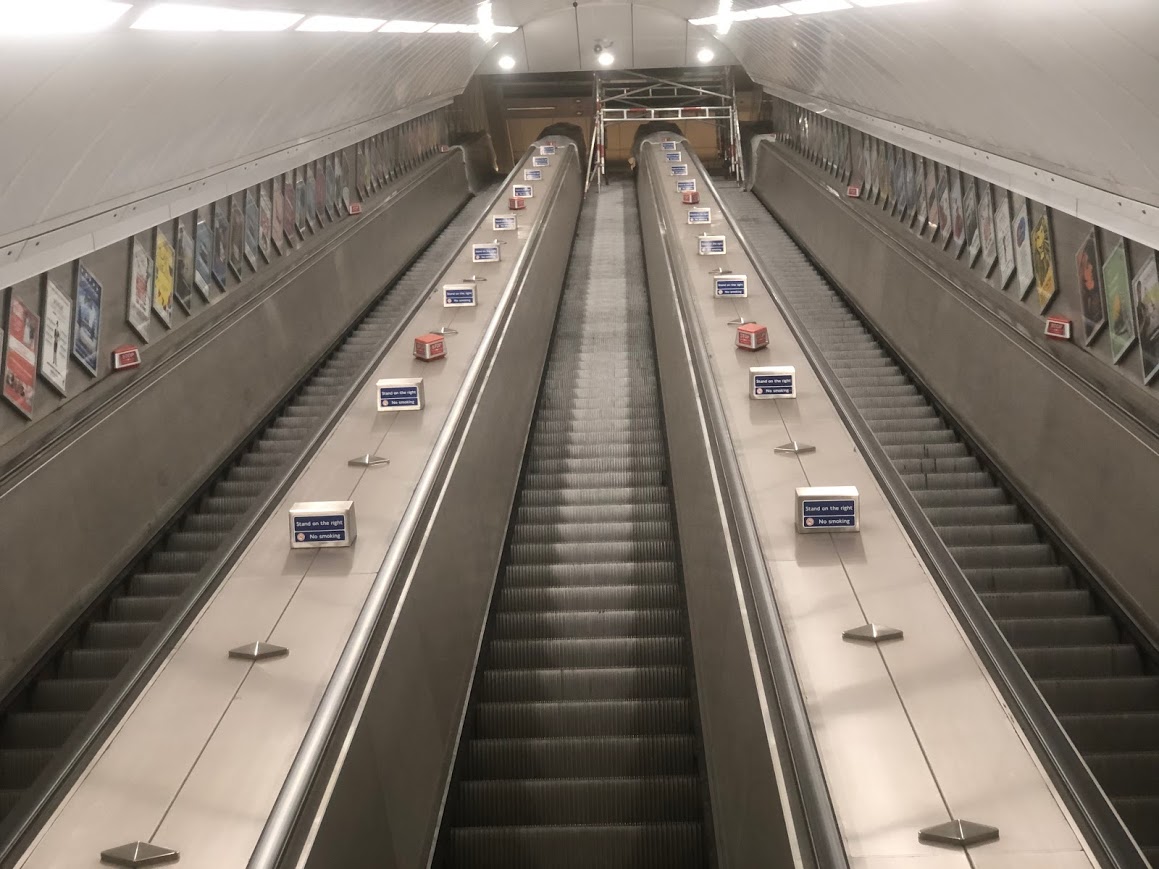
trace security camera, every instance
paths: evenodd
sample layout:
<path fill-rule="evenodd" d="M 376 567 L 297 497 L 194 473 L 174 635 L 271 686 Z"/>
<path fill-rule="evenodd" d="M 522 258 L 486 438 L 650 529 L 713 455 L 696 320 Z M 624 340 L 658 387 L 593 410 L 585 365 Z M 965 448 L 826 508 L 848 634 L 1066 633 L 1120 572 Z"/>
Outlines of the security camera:
<path fill-rule="evenodd" d="M 593 50 L 596 55 L 600 55 L 606 51 L 610 51 L 613 46 L 613 42 L 609 40 L 595 41 Z"/>

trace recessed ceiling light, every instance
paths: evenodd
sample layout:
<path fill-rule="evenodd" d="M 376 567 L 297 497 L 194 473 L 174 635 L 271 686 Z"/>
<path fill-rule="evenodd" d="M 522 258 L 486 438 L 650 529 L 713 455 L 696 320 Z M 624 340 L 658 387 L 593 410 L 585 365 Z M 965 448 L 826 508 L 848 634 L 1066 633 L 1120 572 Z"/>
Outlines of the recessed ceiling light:
<path fill-rule="evenodd" d="M 606 67 L 614 63 L 614 55 L 609 51 L 606 50 L 599 53 L 597 57 L 599 64 Z"/>
<path fill-rule="evenodd" d="M 698 50 L 696 57 L 699 62 L 707 64 L 713 60 L 715 56 L 714 52 L 709 48 L 705 47 Z"/>
<path fill-rule="evenodd" d="M 847 0 L 794 0 L 783 4 L 784 8 L 795 14 L 804 15 L 848 9 L 853 8 Z"/>
<path fill-rule="evenodd" d="M 341 32 L 364 33 L 376 31 L 387 22 L 381 19 L 317 15 L 306 19 L 295 29 L 299 31 L 318 32 Z"/>
<path fill-rule="evenodd" d="M 129 3 L 115 2 L 102 2 L 98 0 L 29 0 L 25 3 L 0 1 L 0 34 L 25 36 L 91 32 L 103 29 L 111 25 L 132 7 Z"/>
<path fill-rule="evenodd" d="M 498 66 L 504 70 L 511 70 L 516 66 L 516 62 L 515 58 L 509 55 L 502 55 L 498 61 Z"/>
<path fill-rule="evenodd" d="M 388 33 L 425 33 L 435 26 L 433 22 L 428 22 L 401 20 L 388 21 L 380 28 L 379 32 Z"/>
<path fill-rule="evenodd" d="M 280 31 L 288 29 L 302 20 L 305 16 L 298 13 L 213 7 L 194 5 L 162 3 L 145 10 L 132 25 L 133 29 L 208 32 L 217 31 L 245 32 L 250 31 Z"/>

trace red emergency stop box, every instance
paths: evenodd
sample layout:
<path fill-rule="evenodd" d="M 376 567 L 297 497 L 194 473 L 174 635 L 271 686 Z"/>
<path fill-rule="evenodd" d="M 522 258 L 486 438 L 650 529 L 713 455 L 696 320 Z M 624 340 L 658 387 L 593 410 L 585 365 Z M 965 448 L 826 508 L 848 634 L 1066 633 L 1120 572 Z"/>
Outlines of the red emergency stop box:
<path fill-rule="evenodd" d="M 743 349 L 758 350 L 768 345 L 768 334 L 767 327 L 754 323 L 747 323 L 737 327 L 736 346 Z"/>
<path fill-rule="evenodd" d="M 444 336 L 432 333 L 415 337 L 414 348 L 414 356 L 420 360 L 427 361 L 445 357 L 446 353 Z"/>
<path fill-rule="evenodd" d="M 700 203 L 700 195 L 698 191 L 687 191 L 682 193 L 682 204 L 687 205 L 694 205 Z"/>
<path fill-rule="evenodd" d="M 521 197 L 509 197 L 509 210 L 522 210 L 526 208 L 526 200 Z"/>

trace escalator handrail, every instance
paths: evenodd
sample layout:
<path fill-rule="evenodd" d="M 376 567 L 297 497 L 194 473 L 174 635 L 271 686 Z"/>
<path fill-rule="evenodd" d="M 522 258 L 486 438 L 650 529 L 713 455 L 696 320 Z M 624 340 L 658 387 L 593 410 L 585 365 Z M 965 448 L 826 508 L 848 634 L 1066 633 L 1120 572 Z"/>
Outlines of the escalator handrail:
<path fill-rule="evenodd" d="M 571 168 L 566 160 L 559 163 L 561 171 L 540 217 L 515 261 L 510 276 L 435 442 L 326 688 L 248 862 L 247 869 L 276 869 L 284 856 L 309 795 L 371 647 L 377 626 L 391 614 L 385 611 L 397 581 L 409 568 L 415 541 L 421 538 L 426 516 L 446 472 L 471 409 L 478 396 L 478 385 L 487 373 L 527 269 L 528 261 L 538 246 L 554 204 L 563 186 L 564 173 Z M 521 170 L 534 150 L 534 145 L 521 157 L 499 190 L 502 197 L 511 181 L 522 178 Z M 570 150 L 561 149 L 561 153 L 577 154 L 573 143 Z M 484 220 L 493 209 L 484 212 Z"/>
<path fill-rule="evenodd" d="M 687 345 L 713 439 L 717 447 L 715 460 L 730 502 L 734 530 L 757 613 L 759 633 L 765 645 L 768 671 L 761 670 L 767 695 L 775 697 L 801 803 L 815 865 L 821 869 L 846 869 L 850 866 L 821 763 L 802 690 L 798 681 L 787 636 L 769 576 L 742 473 L 736 458 L 728 422 L 708 352 L 708 345 L 700 315 L 690 300 L 693 293 L 686 269 L 671 266 L 682 261 L 676 236 L 669 226 L 654 182 L 652 190 L 678 306 L 688 332 Z M 648 161 L 648 171 L 652 171 L 654 161 Z M 641 143 L 651 150 L 652 142 Z M 700 166 L 703 179 L 708 175 Z M 689 147 L 689 158 L 695 159 Z"/>
<path fill-rule="evenodd" d="M 705 185 L 714 197 L 721 212 L 841 417 L 870 469 L 902 523 L 955 616 L 1029 740 L 1034 752 L 1058 789 L 1100 866 L 1116 869 L 1145 869 L 1149 865 L 1107 797 L 1010 645 L 869 426 L 777 281 L 739 226 L 731 210 L 701 166 Z M 699 162 L 693 153 L 689 159 Z"/>

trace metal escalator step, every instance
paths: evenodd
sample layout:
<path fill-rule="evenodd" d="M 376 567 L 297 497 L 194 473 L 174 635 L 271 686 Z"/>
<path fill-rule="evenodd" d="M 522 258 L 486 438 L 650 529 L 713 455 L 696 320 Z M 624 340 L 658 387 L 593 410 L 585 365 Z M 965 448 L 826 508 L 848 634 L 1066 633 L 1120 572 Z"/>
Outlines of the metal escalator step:
<path fill-rule="evenodd" d="M 224 478 L 229 481 L 240 482 L 256 482 L 267 483 L 273 479 L 276 473 L 276 469 L 268 466 L 239 464 L 230 470 Z"/>
<path fill-rule="evenodd" d="M 938 527 L 938 534 L 947 546 L 1006 545 L 1037 545 L 1040 541 L 1037 529 L 1029 523 L 1003 525 L 995 524 L 944 525 Z"/>
<path fill-rule="evenodd" d="M 636 561 L 661 561 L 677 558 L 676 544 L 670 538 L 661 540 L 591 541 L 571 543 L 531 544 L 515 544 L 508 549 L 510 565 L 562 563 L 611 562 Z"/>
<path fill-rule="evenodd" d="M 182 531 L 170 533 L 166 538 L 164 544 L 167 549 L 174 551 L 207 553 L 212 552 L 218 548 L 226 537 L 225 533 Z"/>
<path fill-rule="evenodd" d="M 937 528 L 953 526 L 1007 525 L 1016 524 L 1022 519 L 1017 506 L 1010 504 L 992 505 L 949 507 L 928 507 L 924 511 L 932 524 Z"/>
<path fill-rule="evenodd" d="M 689 735 L 666 735 L 660 736 L 606 737 L 570 737 L 551 739 L 472 739 L 467 746 L 464 773 L 469 779 L 489 779 L 577 778 L 587 776 L 629 776 L 694 775 L 697 771 L 695 738 Z"/>
<path fill-rule="evenodd" d="M 498 640 L 488 642 L 485 662 L 487 668 L 525 669 L 605 667 L 611 668 L 635 666 L 680 665 L 685 662 L 687 653 L 686 641 L 681 637 L 647 637 L 643 638 Z"/>
<path fill-rule="evenodd" d="M 51 761 L 55 753 L 52 749 L 0 749 L 0 787 L 6 790 L 28 788 Z"/>
<path fill-rule="evenodd" d="M 109 607 L 109 617 L 116 621 L 158 622 L 168 614 L 178 599 L 178 596 L 154 596 L 124 595 L 113 600 Z"/>
<path fill-rule="evenodd" d="M 673 609 L 631 610 L 539 612 L 496 612 L 493 624 L 494 638 L 499 639 L 572 638 L 677 636 L 684 631 L 684 623 L 681 611 Z"/>
<path fill-rule="evenodd" d="M 62 654 L 58 667 L 57 675 L 64 678 L 114 678 L 123 668 L 133 656 L 134 649 L 111 648 L 74 648 L 66 651 Z"/>
<path fill-rule="evenodd" d="M 549 825 L 565 823 L 576 825 L 614 823 L 664 823 L 699 820 L 701 811 L 700 784 L 697 776 L 653 776 L 636 778 L 547 779 L 464 781 L 459 785 L 457 821 L 465 826 L 485 826 L 490 824 Z"/>
<path fill-rule="evenodd" d="M 1155 793 L 1155 785 L 1159 778 L 1159 751 L 1118 751 L 1109 753 L 1090 753 L 1084 759 L 1104 790 L 1111 798 L 1132 797 L 1152 797 Z M 1155 807 L 1159 807 L 1158 799 Z"/>
<path fill-rule="evenodd" d="M 963 568 L 965 573 L 972 586 L 978 591 L 995 592 L 1009 592 L 1075 588 L 1075 581 L 1070 568 L 1063 565 L 1041 565 L 1037 566 L 992 566 Z"/>
<path fill-rule="evenodd" d="M 594 869 L 692 869 L 704 866 L 706 850 L 701 824 L 696 822 L 658 824 L 529 826 L 459 827 L 452 830 L 451 843 L 455 865 L 486 869 Z"/>
<path fill-rule="evenodd" d="M 672 520 L 671 508 L 668 503 L 652 502 L 654 503 L 562 506 L 551 507 L 520 504 L 515 515 L 515 524 L 518 529 L 536 525 L 609 523 L 630 522 L 655 522 L 669 524 Z"/>
<path fill-rule="evenodd" d="M 964 568 L 997 566 L 1049 566 L 1055 562 L 1055 552 L 1049 544 L 1027 544 L 1025 545 L 1002 545 L 984 546 L 952 545 L 948 547 L 959 565 Z"/>
<path fill-rule="evenodd" d="M 666 486 L 650 485 L 614 488 L 554 489 L 524 490 L 521 494 L 521 506 L 533 506 L 548 507 L 557 506 L 624 505 L 668 503 L 668 490 Z"/>
<path fill-rule="evenodd" d="M 588 523 L 564 522 L 552 524 L 517 524 L 511 536 L 512 545 L 595 542 L 620 542 L 653 540 L 657 541 L 670 540 L 672 533 L 670 524 L 665 522 L 628 521 L 622 522 L 606 521 L 586 522 Z"/>
<path fill-rule="evenodd" d="M 1120 816 L 1131 831 L 1138 844 L 1144 848 L 1153 866 L 1157 865 L 1152 855 L 1159 850 L 1159 797 L 1148 796 L 1146 797 L 1121 797 L 1113 800 L 1113 805 Z"/>
<path fill-rule="evenodd" d="M 33 686 L 28 699 L 30 710 L 38 712 L 74 712 L 83 713 L 91 709 L 109 687 L 109 681 L 104 679 L 71 679 L 58 678 L 41 680 Z"/>
<path fill-rule="evenodd" d="M 213 553 L 209 551 L 172 551 L 161 549 L 151 553 L 146 562 L 146 570 L 151 573 L 197 573 Z"/>
<path fill-rule="evenodd" d="M 872 424 L 887 422 L 938 420 L 936 412 L 919 397 L 903 403 L 894 400 L 880 399 L 863 399 L 857 401 L 859 413 Z"/>
<path fill-rule="evenodd" d="M 195 577 L 195 573 L 174 573 L 140 572 L 133 575 L 129 583 L 128 591 L 129 595 L 174 597 L 180 596 L 187 590 Z"/>
<path fill-rule="evenodd" d="M 1137 676 L 1106 679 L 1040 679 L 1037 684 L 1044 697 L 1058 715 L 1081 713 L 1146 712 L 1159 711 L 1159 676 Z"/>
<path fill-rule="evenodd" d="M 954 433 L 946 427 L 945 422 L 935 416 L 921 419 L 875 419 L 867 420 L 871 429 L 880 438 L 888 438 L 892 436 L 914 437 L 919 436 L 925 439 L 932 439 L 938 435 L 948 436 L 956 439 Z"/>
<path fill-rule="evenodd" d="M 1078 646 L 1119 643 L 1120 639 L 1119 632 L 1114 622 L 1108 615 L 1089 615 L 1072 617 L 995 619 L 1007 639 L 1013 647 Z"/>
<path fill-rule="evenodd" d="M 532 444 L 528 453 L 532 460 L 602 458 L 613 459 L 662 458 L 666 460 L 666 450 L 664 442 L 652 441 L 619 443 L 580 441 L 570 444 L 542 444 L 538 442 Z"/>
<path fill-rule="evenodd" d="M 998 488 L 976 488 L 961 490 L 913 490 L 914 497 L 923 508 L 993 506 L 1009 504 L 1008 497 L 1004 491 Z"/>
<path fill-rule="evenodd" d="M 1078 616 L 1089 615 L 1094 612 L 1094 602 L 1090 592 L 1084 589 L 1048 589 L 1035 591 L 1015 592 L 983 592 L 978 595 L 993 618 L 1045 617 Z"/>
<path fill-rule="evenodd" d="M 507 565 L 502 569 L 502 583 L 509 586 L 586 586 L 630 584 L 672 583 L 678 580 L 677 563 L 673 560 L 649 562 L 612 562 L 577 564 L 541 564 Z"/>
<path fill-rule="evenodd" d="M 156 630 L 157 625 L 151 622 L 97 621 L 88 625 L 84 632 L 84 642 L 86 647 L 94 649 L 115 649 L 136 650 Z"/>
<path fill-rule="evenodd" d="M 947 490 L 956 492 L 968 489 L 985 489 L 994 487 L 994 481 L 990 474 L 984 471 L 969 473 L 935 473 L 901 474 L 903 479 L 911 490 Z"/>
<path fill-rule="evenodd" d="M 487 670 L 482 675 L 481 698 L 487 702 L 616 700 L 633 700 L 686 697 L 689 689 L 689 673 L 685 666 L 638 667 L 519 670 Z"/>
<path fill-rule="evenodd" d="M 980 467 L 977 459 L 970 457 L 954 457 L 952 458 L 909 458 L 892 460 L 894 466 L 902 475 L 913 474 L 973 473 L 979 471 Z"/>
<path fill-rule="evenodd" d="M 626 700 L 519 702 L 481 702 L 475 709 L 475 735 L 481 738 L 667 734 L 692 732 L 690 703 L 687 699 L 665 698 L 664 699 Z"/>
<path fill-rule="evenodd" d="M 682 608 L 684 601 L 680 586 L 676 583 L 658 584 L 551 587 L 507 587 L 498 591 L 495 602 L 496 613 L 521 612 L 584 611 L 598 608 L 604 611 L 618 610 Z"/>
<path fill-rule="evenodd" d="M 1061 715 L 1060 720 L 1080 752 L 1159 751 L 1159 712 L 1136 712 L 1132 713 L 1094 713 Z"/>
<path fill-rule="evenodd" d="M 1039 647 L 1017 647 L 1016 651 L 1020 660 L 1033 679 L 1088 678 L 1102 678 L 1143 675 L 1142 665 L 1138 650 L 1135 646 L 1121 643 Z"/>
<path fill-rule="evenodd" d="M 85 717 L 84 712 L 62 712 L 21 711 L 7 713 L 0 724 L 0 744 L 12 748 L 43 749 L 54 749 L 62 745 Z"/>
<path fill-rule="evenodd" d="M 537 459 L 533 456 L 527 464 L 528 469 L 532 474 L 609 473 L 621 473 L 633 471 L 663 471 L 667 464 L 665 457 L 657 451 L 657 455 L 647 456 Z"/>
<path fill-rule="evenodd" d="M 238 497 L 230 495 L 223 496 L 209 496 L 201 502 L 200 509 L 207 512 L 234 515 L 235 517 L 248 511 L 253 506 L 253 500 L 249 497 Z"/>
<path fill-rule="evenodd" d="M 958 438 L 952 430 L 945 428 L 934 430 L 891 430 L 884 428 L 873 427 L 876 438 L 883 447 L 917 445 L 924 448 L 931 445 L 944 444 L 958 444 Z"/>
<path fill-rule="evenodd" d="M 236 526 L 236 516 L 226 513 L 195 512 L 185 518 L 181 524 L 182 531 L 194 533 L 203 533 L 225 535 Z"/>
<path fill-rule="evenodd" d="M 967 447 L 959 441 L 955 440 L 939 443 L 926 443 L 920 440 L 910 443 L 887 445 L 883 444 L 883 449 L 891 460 L 938 458 L 953 458 L 968 457 L 969 453 Z"/>

